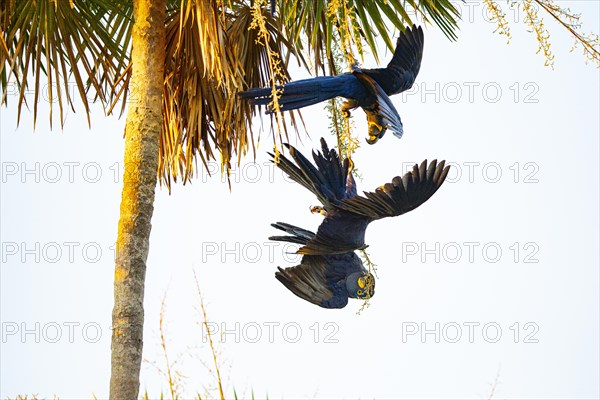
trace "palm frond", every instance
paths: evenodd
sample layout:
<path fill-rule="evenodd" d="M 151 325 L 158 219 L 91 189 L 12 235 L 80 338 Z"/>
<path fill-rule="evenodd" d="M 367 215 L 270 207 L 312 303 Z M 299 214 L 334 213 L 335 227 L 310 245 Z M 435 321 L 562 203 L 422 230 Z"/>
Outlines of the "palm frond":
<path fill-rule="evenodd" d="M 252 28 L 252 1 L 244 0 L 169 0 L 166 21 L 167 34 L 163 113 L 164 119 L 160 145 L 159 179 L 168 186 L 180 177 L 184 183 L 193 176 L 198 156 L 205 165 L 209 159 L 219 159 L 225 171 L 230 171 L 232 159 L 239 161 L 258 140 L 249 127 L 255 109 L 238 98 L 237 93 L 248 88 L 270 86 L 274 72 L 268 60 L 275 54 L 279 62 L 279 82 L 289 81 L 288 65 L 293 58 L 308 68 L 327 72 L 332 55 L 332 41 L 342 37 L 362 55 L 362 42 L 367 43 L 372 53 L 377 57 L 376 40 L 378 36 L 392 49 L 391 31 L 412 23 L 411 14 L 436 22 L 451 38 L 454 33 L 458 13 L 448 0 L 279 0 L 276 16 L 266 6 L 263 13 L 268 46 L 258 40 L 261 33 Z M 128 102 L 135 100 L 135 88 L 129 87 L 131 72 L 130 57 L 133 1 L 99 0 L 92 1 L 78 0 L 5 0 L 0 7 L 0 86 L 5 104 L 12 92 L 18 100 L 18 119 L 24 104 L 32 103 L 35 122 L 40 97 L 47 93 L 51 108 L 50 120 L 52 124 L 52 103 L 58 104 L 62 126 L 66 106 L 73 108 L 75 99 L 80 97 L 89 122 L 90 102 L 99 99 L 111 111 L 119 99 L 123 100 L 121 113 Z M 290 114 L 292 126 L 296 127 L 297 116 Z M 341 28 L 347 28 L 348 35 L 344 37 Z M 34 92 L 32 100 L 25 95 Z"/>
<path fill-rule="evenodd" d="M 38 105 L 43 94 L 50 107 L 50 127 L 52 123 L 53 102 L 58 104 L 61 127 L 64 122 L 65 107 L 69 105 L 74 112 L 74 98 L 79 96 L 90 124 L 90 99 L 105 102 L 107 89 L 119 73 L 120 66 L 126 58 L 123 46 L 113 38 L 113 33 L 107 27 L 111 26 L 111 21 L 120 9 L 119 2 L 110 0 L 98 0 L 93 2 L 81 0 L 60 1 L 44 0 L 24 0 L 19 1 L 2 1 L 0 8 L 0 28 L 2 32 L 0 43 L 0 89 L 2 93 L 2 103 L 7 104 L 9 94 L 16 95 L 18 107 L 17 117 L 19 121 L 23 105 L 28 105 L 26 95 L 33 83 L 33 109 L 34 127 L 36 122 Z M 128 41 L 121 35 L 122 42 Z"/>
<path fill-rule="evenodd" d="M 335 38 L 334 30 L 343 38 L 344 30 L 348 30 L 350 40 L 362 58 L 362 40 L 366 42 L 371 53 L 379 61 L 376 38 L 380 37 L 390 50 L 394 50 L 394 43 L 390 35 L 390 29 L 404 30 L 405 26 L 409 26 L 416 22 L 415 19 L 420 19 L 438 26 L 448 38 L 455 40 L 460 14 L 450 0 L 279 0 L 278 6 L 286 35 L 297 49 L 306 51 L 311 56 L 314 69 L 325 73 L 327 60 L 331 55 L 332 42 Z"/>
<path fill-rule="evenodd" d="M 225 7 L 224 2 L 215 0 L 185 0 L 167 24 L 166 72 L 163 105 L 164 121 L 160 147 L 161 159 L 158 172 L 162 182 L 168 186 L 180 176 L 185 183 L 193 175 L 197 156 L 205 165 L 208 159 L 219 159 L 225 171 L 229 172 L 234 156 L 239 161 L 256 141 L 249 127 L 253 112 L 252 107 L 238 97 L 237 93 L 254 85 L 258 86 L 265 85 L 270 79 L 268 69 L 264 68 L 265 52 L 255 42 L 255 33 L 250 30 L 250 8 L 242 3 L 230 3 L 230 7 Z M 271 49 L 281 57 L 290 58 L 291 47 L 281 34 L 276 21 L 268 14 Z M 289 79 L 289 74 L 284 67 L 283 73 Z"/>

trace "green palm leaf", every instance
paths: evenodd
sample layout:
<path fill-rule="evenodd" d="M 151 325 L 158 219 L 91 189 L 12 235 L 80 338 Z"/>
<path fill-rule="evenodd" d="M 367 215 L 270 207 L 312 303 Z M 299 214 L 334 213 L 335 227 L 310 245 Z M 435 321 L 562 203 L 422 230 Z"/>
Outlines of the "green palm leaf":
<path fill-rule="evenodd" d="M 3 103 L 7 103 L 9 94 L 17 94 L 19 121 L 23 104 L 27 105 L 26 94 L 33 83 L 33 116 L 35 125 L 37 117 L 37 108 L 43 94 L 50 105 L 50 126 L 52 122 L 53 102 L 57 102 L 62 127 L 65 107 L 69 106 L 74 110 L 73 88 L 82 102 L 89 122 L 89 97 L 105 102 L 106 92 L 122 68 L 125 57 L 122 42 L 126 44 L 129 39 L 124 31 L 117 35 L 118 42 L 114 40 L 113 33 L 105 27 L 114 25 L 110 22 L 119 12 L 119 2 L 106 0 L 87 1 L 79 0 L 64 1 L 24 0 L 20 1 L 3 1 L 0 10 L 2 37 L 0 44 L 0 87 Z M 9 86 L 9 81 L 15 81 L 15 86 Z"/>
<path fill-rule="evenodd" d="M 325 71 L 325 62 L 331 55 L 332 41 L 336 40 L 335 29 L 340 30 L 340 21 L 348 20 L 359 31 L 359 35 L 351 34 L 351 39 L 360 51 L 361 47 L 359 41 L 363 39 L 378 62 L 377 37 L 380 37 L 391 51 L 395 47 L 390 34 L 391 29 L 401 30 L 415 22 L 414 17 L 419 17 L 429 23 L 433 22 L 452 40 L 456 39 L 456 31 L 458 27 L 459 12 L 449 0 L 286 0 L 279 0 L 279 9 L 286 35 L 298 50 L 307 47 L 312 56 L 315 69 Z M 349 15 L 344 14 L 349 9 Z"/>

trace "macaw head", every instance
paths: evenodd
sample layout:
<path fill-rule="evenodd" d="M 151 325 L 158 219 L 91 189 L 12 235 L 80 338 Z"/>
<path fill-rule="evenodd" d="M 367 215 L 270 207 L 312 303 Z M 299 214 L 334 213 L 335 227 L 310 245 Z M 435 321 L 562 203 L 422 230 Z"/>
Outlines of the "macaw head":
<path fill-rule="evenodd" d="M 349 297 L 353 298 L 362 299 L 370 299 L 374 295 L 375 279 L 371 273 L 358 272 L 354 272 L 347 277 L 346 282 L 346 286 Z"/>

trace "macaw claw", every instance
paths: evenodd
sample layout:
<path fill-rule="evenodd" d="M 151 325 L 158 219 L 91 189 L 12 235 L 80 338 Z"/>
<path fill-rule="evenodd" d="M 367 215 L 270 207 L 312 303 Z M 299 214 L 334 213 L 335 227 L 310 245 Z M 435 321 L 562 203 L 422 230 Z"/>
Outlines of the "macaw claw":
<path fill-rule="evenodd" d="M 328 216 L 327 212 L 323 207 L 319 206 L 311 206 L 310 209 L 311 213 L 318 214 L 320 214 L 326 217 Z"/>

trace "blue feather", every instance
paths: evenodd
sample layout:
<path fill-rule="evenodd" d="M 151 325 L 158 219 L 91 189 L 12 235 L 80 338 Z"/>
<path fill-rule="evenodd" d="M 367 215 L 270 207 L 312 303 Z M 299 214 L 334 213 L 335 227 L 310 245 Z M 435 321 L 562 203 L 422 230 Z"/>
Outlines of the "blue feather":
<path fill-rule="evenodd" d="M 277 88 L 283 90 L 278 100 L 281 111 L 297 109 L 312 105 L 339 96 L 350 98 L 363 98 L 368 94 L 366 90 L 356 77 L 348 73 L 337 76 L 326 76 L 294 81 L 288 83 Z M 256 88 L 240 93 L 240 96 L 248 100 L 253 105 L 263 105 L 268 106 L 272 101 L 272 88 Z"/>

